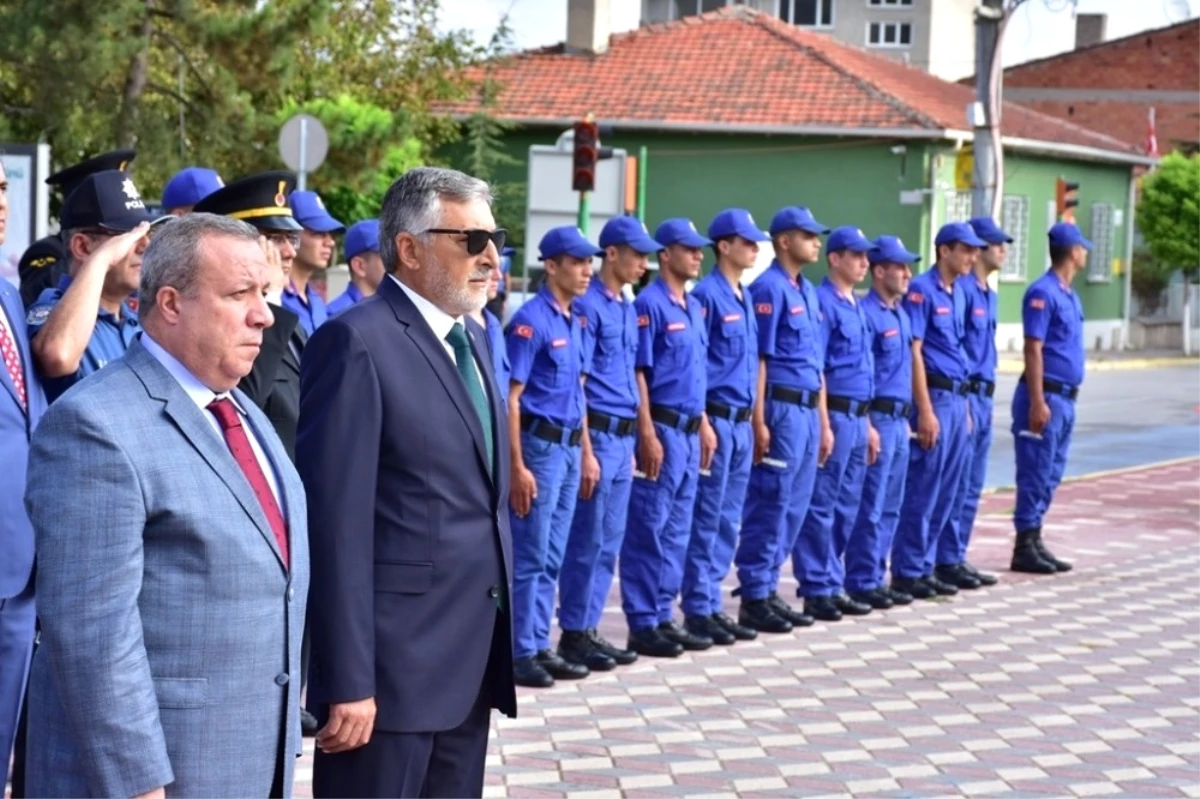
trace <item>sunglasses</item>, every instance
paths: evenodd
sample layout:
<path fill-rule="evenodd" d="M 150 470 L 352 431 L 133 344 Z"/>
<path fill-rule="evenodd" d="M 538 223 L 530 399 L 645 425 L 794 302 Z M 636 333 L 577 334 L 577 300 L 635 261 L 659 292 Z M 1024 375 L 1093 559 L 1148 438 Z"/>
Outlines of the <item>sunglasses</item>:
<path fill-rule="evenodd" d="M 498 252 L 502 250 L 507 238 L 507 229 L 499 228 L 495 230 L 473 229 L 427 229 L 422 233 L 432 233 L 464 236 L 467 252 L 473 256 L 481 254 L 486 248 L 489 241 L 494 244 Z"/>

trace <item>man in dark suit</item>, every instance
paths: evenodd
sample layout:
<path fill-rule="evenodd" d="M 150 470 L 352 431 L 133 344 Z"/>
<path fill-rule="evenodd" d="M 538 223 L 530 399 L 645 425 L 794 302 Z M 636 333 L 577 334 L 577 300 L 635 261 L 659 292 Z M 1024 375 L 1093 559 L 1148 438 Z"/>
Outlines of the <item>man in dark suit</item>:
<path fill-rule="evenodd" d="M 453 170 L 417 168 L 395 181 L 382 203 L 380 249 L 388 273 L 375 296 L 326 322 L 310 339 L 303 359 L 297 460 L 308 491 L 314 573 L 311 626 L 313 642 L 308 704 L 324 726 L 318 733 L 313 786 L 315 797 L 481 797 L 491 708 L 516 716 L 510 611 L 511 540 L 507 509 L 509 448 L 499 386 L 495 383 L 485 332 L 469 315 L 485 305 L 489 273 L 496 267 L 505 232 L 496 228 L 485 183 Z"/>

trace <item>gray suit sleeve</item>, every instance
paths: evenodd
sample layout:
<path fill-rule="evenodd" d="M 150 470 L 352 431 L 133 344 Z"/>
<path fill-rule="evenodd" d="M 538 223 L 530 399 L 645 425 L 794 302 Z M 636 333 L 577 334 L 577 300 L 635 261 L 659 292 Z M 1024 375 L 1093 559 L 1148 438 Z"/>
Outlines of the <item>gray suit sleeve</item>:
<path fill-rule="evenodd" d="M 80 404 L 68 402 L 46 414 L 33 437 L 25 502 L 37 536 L 37 600 L 43 646 L 69 722 L 92 796 L 135 796 L 175 781 L 160 720 L 156 695 L 144 645 L 139 600 L 143 574 L 143 537 L 146 515 L 139 475 L 118 443 L 120 431 L 109 429 Z"/>

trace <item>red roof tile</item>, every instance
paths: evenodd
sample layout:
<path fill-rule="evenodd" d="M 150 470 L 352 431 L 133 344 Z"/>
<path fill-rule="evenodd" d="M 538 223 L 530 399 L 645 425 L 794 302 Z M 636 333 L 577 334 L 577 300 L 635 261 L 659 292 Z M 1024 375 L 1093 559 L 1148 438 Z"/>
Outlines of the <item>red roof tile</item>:
<path fill-rule="evenodd" d="M 556 123 L 579 118 L 591 111 L 603 121 L 728 130 L 803 129 L 876 129 L 900 135 L 966 129 L 966 106 L 975 98 L 971 88 L 939 79 L 918 69 L 795 26 L 738 5 L 710 13 L 646 27 L 612 37 L 608 51 L 602 54 L 569 52 L 561 45 L 511 55 L 487 66 L 500 88 L 492 113 L 501 118 L 530 123 Z M 1123 142 L 1021 106 L 1005 102 L 1002 129 L 1004 136 L 1069 144 L 1124 153 L 1132 150 Z M 467 114 L 479 109 L 470 101 L 440 107 L 447 114 Z"/>

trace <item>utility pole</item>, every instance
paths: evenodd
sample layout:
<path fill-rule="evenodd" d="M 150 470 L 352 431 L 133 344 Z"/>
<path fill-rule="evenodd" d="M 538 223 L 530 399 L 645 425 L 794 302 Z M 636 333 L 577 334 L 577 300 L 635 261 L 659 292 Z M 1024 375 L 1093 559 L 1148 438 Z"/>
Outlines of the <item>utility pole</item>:
<path fill-rule="evenodd" d="M 1005 0 L 979 0 L 975 15 L 976 37 L 976 100 L 969 115 L 974 132 L 974 165 L 972 203 L 972 216 L 999 216 L 1000 204 L 997 194 L 1003 190 L 997 165 L 1002 162 L 999 126 L 999 120 L 1002 91 L 1002 71 L 999 67 L 998 51 L 1005 13 Z"/>

